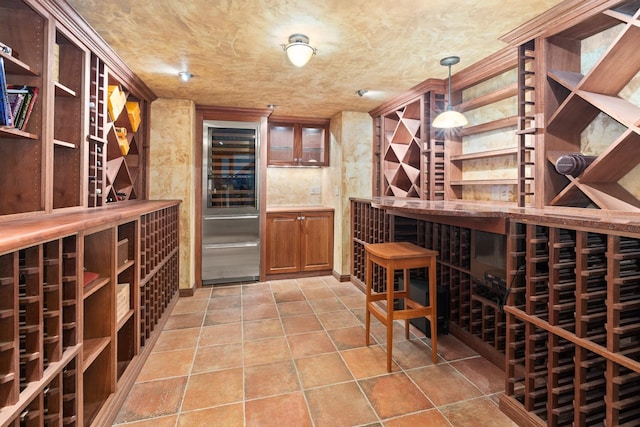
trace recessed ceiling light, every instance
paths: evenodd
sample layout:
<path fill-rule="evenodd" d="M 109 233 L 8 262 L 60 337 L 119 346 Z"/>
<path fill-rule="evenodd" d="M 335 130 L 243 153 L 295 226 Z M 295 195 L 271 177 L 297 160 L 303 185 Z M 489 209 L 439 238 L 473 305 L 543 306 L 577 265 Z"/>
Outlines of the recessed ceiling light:
<path fill-rule="evenodd" d="M 274 104 L 269 104 L 266 106 L 270 109 L 273 109 L 277 106 Z"/>
<path fill-rule="evenodd" d="M 193 76 L 191 73 L 184 71 L 180 72 L 178 74 L 181 80 L 185 82 L 189 81 Z"/>

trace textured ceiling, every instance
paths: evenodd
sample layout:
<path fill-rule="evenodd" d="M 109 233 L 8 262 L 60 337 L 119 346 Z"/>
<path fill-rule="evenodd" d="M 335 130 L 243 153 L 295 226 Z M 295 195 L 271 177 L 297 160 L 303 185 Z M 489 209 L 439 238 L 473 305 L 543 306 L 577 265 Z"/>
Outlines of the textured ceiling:
<path fill-rule="evenodd" d="M 441 57 L 459 55 L 462 61 L 451 69 L 454 73 L 504 47 L 499 37 L 560 2 L 559 0 L 188 0 L 67 0 L 159 97 L 193 99 L 197 104 L 264 109 L 269 104 L 276 104 L 275 114 L 300 116 L 329 117 L 340 111 L 368 111 L 428 78 L 445 78 L 448 70 L 439 64 Z M 288 62 L 281 47 L 292 33 L 305 33 L 318 52 L 304 68 L 296 68 Z M 186 69 L 195 76 L 187 83 L 179 81 L 177 73 Z M 362 99 L 355 92 L 364 88 L 370 92 Z"/>

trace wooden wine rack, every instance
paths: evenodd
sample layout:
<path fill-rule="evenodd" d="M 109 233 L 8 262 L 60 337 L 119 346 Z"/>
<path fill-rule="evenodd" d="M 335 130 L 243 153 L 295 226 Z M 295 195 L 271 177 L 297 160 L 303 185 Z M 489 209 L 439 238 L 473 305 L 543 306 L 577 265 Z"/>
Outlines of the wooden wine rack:
<path fill-rule="evenodd" d="M 166 318 L 165 313 L 176 299 L 178 288 L 178 208 L 175 202 L 131 202 L 129 206 L 111 213 L 109 207 L 68 216 L 63 214 L 38 222 L 43 226 L 34 232 L 30 218 L 1 223 L 0 239 L 0 426 L 70 426 L 110 424 L 118 411 L 112 407 L 124 398 L 146 358 L 157 335 L 155 330 Z M 129 283 L 129 305 L 117 319 L 116 285 L 120 283 Z M 98 277 L 85 285 L 84 272 L 95 272 Z M 143 246 L 147 249 L 144 266 L 139 251 Z"/>
<path fill-rule="evenodd" d="M 141 345 L 145 344 L 155 329 L 162 315 L 178 289 L 177 275 L 179 262 L 178 207 L 170 207 L 162 210 L 143 215 L 141 219 L 141 232 L 143 237 L 140 241 L 141 267 L 140 284 L 140 337 Z"/>
<path fill-rule="evenodd" d="M 640 386 L 640 323 L 638 278 L 640 274 L 640 238 L 608 234 L 601 230 L 576 229 L 552 226 L 542 223 L 511 224 L 512 239 L 518 241 L 510 249 L 511 256 L 525 262 L 526 278 L 524 286 L 512 289 L 510 304 L 505 309 L 508 313 L 506 392 L 500 406 L 516 420 L 528 420 L 525 425 L 583 426 L 598 425 L 631 425 L 638 420 L 638 390 Z M 519 250 L 523 245 L 526 253 L 524 259 Z"/>
<path fill-rule="evenodd" d="M 382 243 L 389 242 L 389 235 L 390 219 L 388 214 L 383 210 L 372 207 L 370 201 L 365 200 L 351 199 L 352 231 L 352 280 L 363 289 L 365 285 L 365 270 L 366 266 L 365 259 L 366 255 L 365 250 L 365 244 Z M 382 267 L 374 266 L 373 277 L 373 282 L 376 289 L 383 289 L 385 281 L 385 271 Z"/>

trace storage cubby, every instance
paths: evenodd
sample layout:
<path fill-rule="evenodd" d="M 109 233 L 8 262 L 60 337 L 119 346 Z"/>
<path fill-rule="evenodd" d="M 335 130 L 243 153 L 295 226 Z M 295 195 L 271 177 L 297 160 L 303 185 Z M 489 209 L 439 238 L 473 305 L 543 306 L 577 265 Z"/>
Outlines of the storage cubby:
<path fill-rule="evenodd" d="M 84 272 L 96 273 L 98 277 L 87 283 L 83 283 L 84 318 L 83 333 L 83 390 L 84 424 L 89 425 L 111 393 L 115 392 L 115 356 L 114 331 L 115 310 L 114 297 L 115 296 L 113 270 L 115 263 L 114 255 L 115 249 L 115 235 L 113 227 L 84 235 Z"/>
<path fill-rule="evenodd" d="M 152 334 L 163 312 L 170 302 L 173 295 L 178 289 L 177 277 L 179 261 L 178 214 L 178 207 L 171 207 L 145 215 L 140 218 L 140 265 L 139 300 L 140 310 L 139 316 L 140 330 L 140 345 L 144 345 Z"/>
<path fill-rule="evenodd" d="M 365 278 L 365 245 L 371 243 L 383 243 L 389 241 L 389 235 L 390 219 L 383 209 L 379 209 L 372 207 L 370 202 L 362 200 L 358 200 L 352 199 L 351 204 L 352 226 L 352 279 L 356 281 L 364 290 Z M 385 281 L 385 277 L 384 269 L 375 264 L 373 274 L 373 283 L 379 288 Z"/>
<path fill-rule="evenodd" d="M 118 226 L 116 256 L 117 285 L 116 294 L 116 326 L 117 334 L 116 338 L 117 348 L 117 379 L 122 376 L 130 362 L 137 353 L 139 348 L 138 337 L 138 323 L 136 305 L 139 297 L 138 288 L 137 261 L 138 221 L 122 223 Z"/>
<path fill-rule="evenodd" d="M 511 224 L 511 230 L 518 243 L 526 240 L 526 304 L 520 304 L 520 291 L 510 296 L 510 302 L 505 308 L 508 314 L 507 339 L 507 386 L 501 405 L 519 420 L 530 419 L 523 425 L 615 425 L 633 425 L 638 418 L 637 393 L 640 382 L 640 341 L 638 337 L 640 321 L 638 297 L 640 290 L 637 279 L 640 275 L 640 238 L 607 233 L 604 229 L 578 229 L 542 223 Z M 522 331 L 526 338 L 523 349 Z M 522 364 L 523 351 L 526 356 Z"/>
<path fill-rule="evenodd" d="M 420 198 L 421 194 L 423 137 L 422 119 L 423 115 L 423 97 L 418 98 L 382 116 L 382 125 L 381 134 L 383 138 L 382 153 L 383 170 L 382 183 L 383 194 L 387 196 L 406 197 L 413 197 Z"/>
<path fill-rule="evenodd" d="M 630 184 L 636 175 L 632 173 L 640 159 L 635 147 L 640 140 L 637 125 L 640 115 L 640 108 L 633 100 L 640 60 L 636 48 L 640 35 L 638 12 L 640 5 L 637 1 L 625 1 L 572 27 L 546 38 L 546 52 L 545 115 L 547 124 L 545 134 L 545 181 L 550 183 L 545 190 L 546 205 L 569 206 L 614 210 L 637 211 L 640 207 L 639 193 Z M 555 163 L 561 156 L 575 154 L 593 156 L 585 169 L 564 175 L 556 170 Z"/>
<path fill-rule="evenodd" d="M 53 173 L 53 209 L 83 205 L 84 201 L 80 193 L 84 177 L 82 171 L 85 132 L 84 95 L 85 80 L 84 71 L 87 52 L 79 47 L 79 42 L 75 41 L 72 36 L 59 29 L 56 32 L 55 48 L 56 54 L 54 65 L 53 153 L 54 162 Z"/>
<path fill-rule="evenodd" d="M 17 281 L 17 258 L 15 253 L 11 253 L 0 256 L 0 404 L 3 406 L 14 403 L 17 399 L 17 384 L 19 380 L 17 373 L 18 367 L 18 355 L 20 350 L 16 343 L 18 338 L 17 323 L 17 318 L 18 314 L 16 311 L 18 294 L 16 285 Z"/>
<path fill-rule="evenodd" d="M 37 88 L 41 93 L 36 101 L 26 128 L 22 130 L 6 127 L 0 127 L 0 181 L 2 185 L 3 202 L 0 206 L 0 215 L 15 214 L 40 211 L 45 208 L 42 196 L 44 188 L 43 175 L 45 156 L 45 149 L 42 138 L 43 130 L 43 101 L 42 97 L 43 87 L 46 83 L 42 77 L 47 65 L 44 61 L 46 57 L 47 47 L 44 42 L 50 23 L 33 9 L 22 2 L 2 0 L 0 4 L 0 40 L 21 54 L 19 58 L 1 53 L 5 66 L 7 84 Z"/>
<path fill-rule="evenodd" d="M 445 134 L 443 130 L 434 128 L 429 126 L 423 154 L 424 161 L 422 183 L 424 187 L 422 193 L 422 198 L 428 200 L 445 200 Z M 431 123 L 435 118 L 436 112 L 445 111 L 445 95 L 434 90 L 429 92 L 425 96 L 425 110 L 426 123 Z"/>

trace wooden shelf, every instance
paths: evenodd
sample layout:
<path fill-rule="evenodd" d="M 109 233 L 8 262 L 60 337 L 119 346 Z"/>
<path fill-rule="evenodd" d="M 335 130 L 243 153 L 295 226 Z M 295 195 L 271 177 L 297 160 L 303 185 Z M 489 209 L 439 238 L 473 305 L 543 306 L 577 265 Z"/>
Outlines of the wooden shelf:
<path fill-rule="evenodd" d="M 106 277 L 99 277 L 83 288 L 83 298 L 85 299 L 89 297 L 106 285 L 110 282 L 110 278 Z"/>
<path fill-rule="evenodd" d="M 518 179 L 484 179 L 482 180 L 461 180 L 451 181 L 450 185 L 454 186 L 473 185 L 518 185 Z"/>
<path fill-rule="evenodd" d="M 518 151 L 516 147 L 508 148 L 493 150 L 484 151 L 475 153 L 469 153 L 450 156 L 450 161 L 462 161 L 479 159 L 484 158 L 491 158 L 505 156 L 516 155 Z"/>
<path fill-rule="evenodd" d="M 6 74 L 12 74 L 32 76 L 39 76 L 40 74 L 29 65 L 14 57 L 3 52 L 0 52 L 0 57 L 2 57 L 4 61 L 5 70 Z"/>

